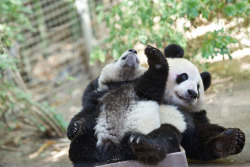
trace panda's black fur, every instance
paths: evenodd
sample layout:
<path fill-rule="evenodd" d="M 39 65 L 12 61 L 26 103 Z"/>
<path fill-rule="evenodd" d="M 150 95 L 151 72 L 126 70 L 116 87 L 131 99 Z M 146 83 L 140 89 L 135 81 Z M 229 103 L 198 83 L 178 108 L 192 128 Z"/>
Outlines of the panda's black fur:
<path fill-rule="evenodd" d="M 220 158 L 224 158 L 230 155 L 237 154 L 241 152 L 244 146 L 245 140 L 245 135 L 240 129 L 236 128 L 225 128 L 216 124 L 211 124 L 207 118 L 206 111 L 202 109 L 201 105 L 199 110 L 196 111 L 194 107 L 189 108 L 189 104 L 183 105 L 177 105 L 177 109 L 176 112 L 181 112 L 181 113 L 185 119 L 186 127 L 185 131 L 182 132 L 182 137 L 181 146 L 185 149 L 187 157 L 191 159 L 202 160 L 210 160 Z M 171 72 L 171 64 L 168 58 L 177 59 L 181 59 L 184 53 L 181 47 L 177 45 L 173 44 L 165 48 L 164 52 L 168 60 L 170 68 L 170 74 Z M 204 91 L 207 90 L 211 83 L 211 76 L 208 72 L 203 72 L 200 77 L 203 85 L 198 86 L 203 86 Z M 165 105 L 172 105 L 172 102 L 167 100 L 168 101 L 164 101 Z M 170 82 L 170 78 L 168 78 L 168 83 Z M 185 67 L 184 63 L 182 68 L 186 68 Z M 199 96 L 194 97 L 199 99 Z M 174 85 L 173 87 L 167 89 L 173 89 Z M 176 86 L 178 84 L 176 80 Z M 199 93 L 199 87 L 198 89 L 198 95 Z M 176 141 L 177 144 L 180 141 Z"/>
<path fill-rule="evenodd" d="M 118 144 L 111 141 L 99 141 L 95 134 L 98 130 L 98 120 L 102 118 L 101 114 L 108 114 L 112 109 L 112 105 L 118 105 L 118 100 L 112 104 L 117 98 L 124 102 L 123 96 L 126 96 L 126 92 L 131 89 L 131 92 L 136 94 L 125 98 L 130 102 L 132 96 L 136 104 L 136 110 L 138 107 L 138 103 L 146 101 L 139 107 L 146 107 L 145 104 L 149 104 L 155 102 L 154 106 L 159 105 L 163 96 L 168 73 L 168 65 L 162 53 L 157 49 L 149 46 L 145 49 L 145 53 L 148 57 L 149 69 L 139 78 L 133 81 L 125 81 L 118 84 L 116 83 L 103 90 L 97 90 L 100 85 L 98 85 L 98 81 L 93 81 L 87 88 L 83 97 L 83 109 L 72 119 L 68 128 L 68 137 L 72 140 L 69 152 L 69 157 L 75 166 L 82 163 L 92 165 L 96 162 L 104 163 L 117 161 L 137 159 L 146 163 L 154 164 L 164 158 L 167 153 L 179 151 L 179 143 L 173 143 L 172 140 L 180 141 L 180 133 L 178 133 L 176 128 L 170 125 L 163 125 L 161 128 L 157 129 L 160 125 L 155 127 L 150 127 L 152 132 L 148 133 L 132 130 L 127 132 L 121 136 Z M 148 117 L 149 122 L 144 121 L 143 127 L 147 125 L 150 121 L 151 117 Z M 107 111 L 103 110 L 103 105 L 105 109 L 105 101 L 107 101 Z M 155 113 L 158 113 L 159 109 L 155 108 Z M 110 118 L 104 118 L 105 121 L 112 119 Z M 139 118 L 144 115 L 144 111 Z M 96 147 L 99 142 L 101 144 Z M 105 87 L 108 85 L 105 82 Z M 141 130 L 148 130 L 144 128 Z M 114 124 L 114 120 L 111 124 Z M 121 105 L 126 105 L 125 103 Z"/>

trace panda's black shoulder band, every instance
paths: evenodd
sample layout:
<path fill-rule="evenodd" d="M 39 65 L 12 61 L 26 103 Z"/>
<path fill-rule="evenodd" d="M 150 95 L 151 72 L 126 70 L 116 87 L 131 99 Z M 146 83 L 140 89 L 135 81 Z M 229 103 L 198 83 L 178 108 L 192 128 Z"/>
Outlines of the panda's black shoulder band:
<path fill-rule="evenodd" d="M 172 44 L 168 45 L 164 50 L 164 53 L 167 58 L 183 58 L 184 52 L 183 48 L 180 46 L 176 44 Z"/>

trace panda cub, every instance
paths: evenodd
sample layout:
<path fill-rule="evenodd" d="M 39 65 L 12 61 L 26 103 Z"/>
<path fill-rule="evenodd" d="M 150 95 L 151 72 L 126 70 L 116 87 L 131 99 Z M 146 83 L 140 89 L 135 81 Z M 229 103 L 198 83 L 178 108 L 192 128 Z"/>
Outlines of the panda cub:
<path fill-rule="evenodd" d="M 96 120 L 99 115 L 100 111 L 98 107 L 99 99 L 110 90 L 115 89 L 121 86 L 121 85 L 129 83 L 141 76 L 146 70 L 146 69 L 140 66 L 140 61 L 135 49 L 129 49 L 121 55 L 121 57 L 116 61 L 107 65 L 103 68 L 101 73 L 99 77 L 92 81 L 87 87 L 84 92 L 82 99 L 82 107 L 81 111 L 74 116 L 71 120 L 68 126 L 67 131 L 67 135 L 71 142 L 69 152 L 69 157 L 76 167 L 79 162 L 81 167 L 83 161 L 85 165 L 91 164 L 90 165 L 96 162 L 101 162 L 101 158 L 99 158 L 98 151 L 96 147 L 97 139 L 95 135 L 94 127 L 96 126 Z"/>
<path fill-rule="evenodd" d="M 156 133 L 156 135 L 150 135 L 151 132 L 160 127 L 159 106 L 163 96 L 166 85 L 166 81 L 168 74 L 168 65 L 164 55 L 157 49 L 149 46 L 145 49 L 145 53 L 148 58 L 149 69 L 137 79 L 125 84 L 119 84 L 118 88 L 112 89 L 113 83 L 110 90 L 110 88 L 102 77 L 103 72 L 95 83 L 91 83 L 85 92 L 83 97 L 88 103 L 85 103 L 82 111 L 73 118 L 68 129 L 68 137 L 72 140 L 69 153 L 70 158 L 74 164 L 81 162 L 110 162 L 119 160 L 136 159 L 150 163 L 155 163 L 164 158 L 168 150 L 161 146 L 162 142 L 154 138 L 159 135 L 163 132 Z M 96 100 L 94 110 L 89 112 L 85 112 L 85 108 L 91 100 L 91 98 Z M 89 98 L 93 94 L 100 92 L 105 92 L 100 95 Z M 89 142 L 90 138 L 93 138 L 93 142 L 88 145 L 84 144 Z M 145 149 L 146 154 L 141 153 L 141 147 Z M 132 80 L 138 77 L 140 75 L 136 75 L 132 78 Z M 81 126 L 77 126 L 78 122 L 81 122 Z M 125 78 L 126 82 L 131 78 Z M 135 74 L 129 72 L 130 76 Z M 92 121 L 91 126 L 87 125 Z M 93 151 L 88 153 L 85 150 Z M 109 75 L 117 77 L 118 75 Z M 93 145 L 94 142 L 96 146 Z M 85 145 L 85 147 L 80 146 Z M 87 153 L 88 155 L 83 155 Z"/>
<path fill-rule="evenodd" d="M 82 99 L 82 105 L 85 110 L 95 110 L 94 108 L 96 107 L 98 102 L 98 98 L 102 96 L 110 90 L 115 89 L 121 86 L 121 85 L 129 83 L 140 77 L 146 70 L 145 68 L 140 65 L 140 61 L 136 50 L 132 49 L 129 49 L 121 55 L 119 59 L 114 62 L 107 65 L 102 69 L 100 76 L 88 84 L 83 94 Z M 80 127 L 85 121 L 81 119 L 85 116 L 81 115 L 87 112 L 80 112 L 73 117 L 68 126 L 67 135 L 70 140 L 77 136 L 78 133 L 81 133 L 81 129 Z"/>
<path fill-rule="evenodd" d="M 164 50 L 169 66 L 169 73 L 164 96 L 160 114 L 162 124 L 168 123 L 178 127 L 179 132 L 182 132 L 182 139 L 181 144 L 185 150 L 188 158 L 199 160 L 211 160 L 237 154 L 241 152 L 245 143 L 245 135 L 239 128 L 225 128 L 216 124 L 211 124 L 206 116 L 206 112 L 203 108 L 203 104 L 205 99 L 204 91 L 208 89 L 211 83 L 211 76 L 207 71 L 200 74 L 196 66 L 189 61 L 183 58 L 184 51 L 179 45 L 171 44 Z"/>

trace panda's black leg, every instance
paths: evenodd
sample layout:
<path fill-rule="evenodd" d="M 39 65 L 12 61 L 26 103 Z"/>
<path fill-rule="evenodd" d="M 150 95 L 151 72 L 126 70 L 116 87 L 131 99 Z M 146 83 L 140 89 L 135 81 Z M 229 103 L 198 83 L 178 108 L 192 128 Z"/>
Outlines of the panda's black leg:
<path fill-rule="evenodd" d="M 183 134 L 183 139 L 181 144 L 184 148 L 186 152 L 188 158 L 192 159 L 201 160 L 210 160 L 227 157 L 229 155 L 233 155 L 238 153 L 241 152 L 244 146 L 245 141 L 245 137 L 244 133 L 240 130 L 235 128 L 232 128 L 226 129 L 222 127 L 215 124 L 205 123 L 207 124 L 197 123 L 196 121 L 196 127 L 195 134 L 191 135 L 187 133 Z M 193 144 L 191 143 L 195 143 L 195 145 Z"/>
<path fill-rule="evenodd" d="M 93 167 L 97 164 L 94 163 L 90 163 L 92 162 L 88 163 L 89 162 L 86 163 L 80 162 L 78 163 L 74 163 L 72 167 Z"/>
<path fill-rule="evenodd" d="M 149 68 L 144 74 L 144 75 L 139 78 L 138 82 L 136 82 L 135 91 L 139 98 L 148 100 L 152 100 L 157 102 L 160 103 L 164 94 L 168 73 L 168 64 L 166 59 L 162 52 L 158 49 L 151 46 L 149 46 L 145 49 L 145 53 L 148 59 Z"/>
<path fill-rule="evenodd" d="M 96 143 L 97 141 L 94 135 L 94 133 L 89 133 L 88 135 L 86 134 L 82 134 L 78 135 L 73 141 L 72 139 L 69 150 L 69 157 L 71 161 L 75 164 L 88 163 L 90 164 L 95 163 L 99 161 L 99 159 L 96 147 Z"/>
<path fill-rule="evenodd" d="M 100 163 L 101 162 L 112 163 L 117 162 L 121 160 L 122 160 L 120 154 L 119 146 L 118 146 L 115 144 L 109 141 L 105 141 L 107 142 L 103 142 L 101 145 L 100 144 L 97 148 L 99 156 Z"/>
<path fill-rule="evenodd" d="M 138 134 L 135 133 L 130 136 L 129 141 L 130 144 L 132 149 L 135 156 L 138 160 L 148 164 L 155 164 L 165 158 L 166 154 L 175 152 L 179 151 L 179 147 L 181 139 L 181 134 L 176 128 L 171 125 L 167 124 L 162 124 L 161 127 L 153 131 L 147 135 Z"/>

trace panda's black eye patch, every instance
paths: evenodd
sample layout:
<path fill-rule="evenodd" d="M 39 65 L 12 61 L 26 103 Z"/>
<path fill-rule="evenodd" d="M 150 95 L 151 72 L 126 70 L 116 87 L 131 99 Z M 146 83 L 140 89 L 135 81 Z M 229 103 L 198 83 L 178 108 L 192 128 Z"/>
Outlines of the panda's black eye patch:
<path fill-rule="evenodd" d="M 122 60 L 125 60 L 127 56 L 123 56 L 125 57 L 122 57 Z"/>
<path fill-rule="evenodd" d="M 188 79 L 188 77 L 187 73 L 183 73 L 179 75 L 178 75 L 176 79 L 177 84 L 179 84 L 184 81 Z"/>
<path fill-rule="evenodd" d="M 200 86 L 201 85 L 197 84 L 197 90 L 199 90 Z"/>

